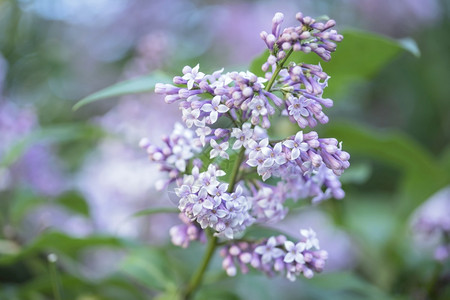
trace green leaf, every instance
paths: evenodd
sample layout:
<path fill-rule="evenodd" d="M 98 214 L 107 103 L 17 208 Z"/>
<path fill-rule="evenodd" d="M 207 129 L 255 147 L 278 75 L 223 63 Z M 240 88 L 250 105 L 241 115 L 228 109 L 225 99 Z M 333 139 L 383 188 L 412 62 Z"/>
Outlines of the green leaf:
<path fill-rule="evenodd" d="M 89 205 L 88 204 L 83 196 L 79 193 L 75 191 L 69 191 L 67 192 L 66 192 L 56 199 L 56 203 L 60 205 L 73 212 L 80 214 L 84 216 L 89 217 L 90 213 Z"/>
<path fill-rule="evenodd" d="M 159 291 L 173 291 L 177 285 L 174 278 L 174 275 L 168 267 L 170 264 L 167 253 L 161 249 L 149 248 L 145 247 L 145 248 L 134 249 L 126 259 L 121 264 L 121 270 L 136 280 L 143 285 Z"/>
<path fill-rule="evenodd" d="M 159 208 L 151 208 L 139 211 L 132 215 L 132 217 L 138 217 L 151 215 L 155 214 L 168 213 L 178 213 L 180 212 L 179 209 L 178 209 L 174 207 L 163 207 Z"/>
<path fill-rule="evenodd" d="M 197 300 L 207 300 L 211 299 L 222 300 L 240 300 L 241 298 L 234 292 L 227 289 L 222 288 L 218 288 L 214 286 L 214 287 L 200 289 L 195 298 Z"/>
<path fill-rule="evenodd" d="M 76 110 L 85 105 L 89 103 L 104 99 L 130 94 L 144 93 L 153 91 L 156 83 L 163 82 L 168 82 L 170 79 L 164 73 L 158 71 L 145 76 L 135 78 L 117 83 L 92 94 L 82 99 L 74 105 L 73 110 Z"/>
<path fill-rule="evenodd" d="M 357 165 L 352 165 L 352 167 L 345 171 L 340 178 L 341 183 L 353 183 L 360 184 L 366 182 L 369 178 L 371 174 L 372 170 L 370 165 L 368 164 L 363 164 L 361 163 Z"/>
<path fill-rule="evenodd" d="M 349 272 L 338 272 L 336 273 L 322 274 L 308 281 L 308 290 L 315 288 L 325 292 L 331 292 L 332 295 L 336 295 L 336 292 L 343 293 L 342 297 L 332 298 L 335 299 L 394 299 L 378 288 Z"/>
<path fill-rule="evenodd" d="M 293 52 L 288 60 L 297 63 L 321 64 L 325 72 L 330 76 L 329 86 L 324 91 L 324 96 L 333 98 L 342 91 L 346 90 L 350 84 L 363 79 L 367 79 L 374 75 L 397 55 L 403 51 L 407 51 L 418 57 L 420 53 L 416 44 L 412 39 L 395 40 L 378 34 L 368 32 L 353 30 L 344 30 L 342 33 L 344 37 L 343 41 L 339 43 L 336 51 L 329 62 L 325 62 L 313 53 L 306 54 L 302 52 Z M 265 76 L 260 68 L 270 54 L 267 49 L 262 55 L 253 60 L 250 66 L 250 71 L 261 77 Z"/>
<path fill-rule="evenodd" d="M 0 265 L 13 263 L 20 259 L 43 252 L 50 252 L 63 253 L 70 256 L 75 256 L 79 251 L 89 247 L 100 246 L 121 248 L 129 244 L 126 241 L 118 238 L 106 236 L 94 235 L 82 238 L 75 238 L 60 232 L 48 232 L 42 234 L 38 237 L 30 244 L 21 249 L 19 253 L 12 255 L 5 255 L 0 257 Z"/>
<path fill-rule="evenodd" d="M 344 141 L 344 150 L 352 154 L 357 154 L 374 158 L 388 165 L 391 165 L 404 172 L 404 182 L 402 188 L 402 199 L 399 201 L 400 209 L 406 216 L 415 208 L 435 192 L 450 182 L 450 178 L 441 165 L 434 156 L 404 133 L 392 131 L 388 132 L 381 132 L 373 129 L 365 128 L 361 124 L 343 123 L 334 122 L 332 126 L 327 126 L 324 130 L 322 136 L 331 136 Z"/>
<path fill-rule="evenodd" d="M 19 223 L 25 215 L 37 206 L 41 205 L 49 201 L 41 196 L 35 195 L 31 190 L 22 188 L 23 189 L 16 189 L 12 196 L 13 201 L 9 201 L 10 205 L 8 213 L 10 219 L 13 224 Z"/>
<path fill-rule="evenodd" d="M 63 142 L 86 138 L 98 133 L 99 131 L 98 127 L 84 124 L 61 124 L 51 127 L 46 127 L 35 130 L 31 132 L 10 147 L 3 156 L 0 161 L 0 167 L 7 167 L 15 163 L 26 151 L 29 147 L 36 143 L 46 143 Z"/>

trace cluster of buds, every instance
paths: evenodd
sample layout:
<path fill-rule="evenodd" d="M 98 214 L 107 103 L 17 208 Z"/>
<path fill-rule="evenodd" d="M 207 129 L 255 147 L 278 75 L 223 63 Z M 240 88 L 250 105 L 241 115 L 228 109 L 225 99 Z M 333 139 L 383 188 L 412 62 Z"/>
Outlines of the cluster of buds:
<path fill-rule="evenodd" d="M 164 147 L 155 146 L 145 139 L 140 143 L 147 151 L 151 160 L 160 164 L 161 170 L 167 172 L 169 179 L 164 183 L 176 182 L 178 186 L 175 190 L 183 224 L 172 228 L 171 233 L 173 243 L 187 248 L 190 241 L 204 239 L 204 230 L 210 231 L 223 240 L 224 267 L 229 275 L 235 274 L 237 264 L 244 273 L 250 265 L 268 274 L 284 271 L 290 280 L 301 274 L 309 278 L 323 269 L 327 255 L 325 250 L 320 250 L 314 231 L 301 231 L 303 238 L 295 244 L 284 237 L 273 237 L 257 242 L 242 240 L 248 227 L 254 224 L 274 224 L 284 219 L 289 210 L 284 204 L 287 199 L 311 198 L 314 203 L 333 197 L 339 200 L 345 196 L 338 178 L 349 166 L 349 154 L 342 150 L 342 145 L 335 138 L 320 138 L 315 131 L 298 131 L 295 135 L 279 140 L 272 140 L 267 130 L 275 118 L 285 115 L 302 129 L 328 122 L 328 118 L 322 111 L 323 107 L 331 107 L 334 101 L 322 98 L 323 91 L 327 85 L 328 76 L 319 65 L 287 63 L 291 51 L 314 52 L 327 61 L 342 36 L 329 29 L 335 25 L 333 20 L 321 23 L 297 13 L 300 26 L 281 30 L 282 14 L 277 13 L 273 20 L 272 34 L 261 33 L 270 51 L 268 62 L 261 67 L 266 71 L 271 64 L 273 73 L 266 73 L 266 78 L 259 77 L 249 71 L 224 73 L 223 69 L 209 74 L 201 72 L 199 66 L 182 68 L 182 76 L 175 76 L 172 84 L 156 84 L 155 92 L 164 95 L 166 103 L 178 103 L 185 126 L 177 125 L 173 134 L 163 139 Z"/>
<path fill-rule="evenodd" d="M 335 20 L 329 20 L 325 23 L 318 22 L 314 19 L 299 12 L 296 17 L 300 24 L 295 27 L 288 27 L 281 31 L 281 25 L 285 16 L 281 13 L 276 13 L 272 20 L 272 31 L 270 34 L 264 31 L 260 35 L 271 52 L 267 61 L 262 67 L 264 71 L 268 71 L 269 67 L 276 68 L 277 64 L 285 59 L 288 51 L 301 51 L 305 53 L 313 52 L 320 56 L 323 60 L 328 61 L 331 59 L 331 52 L 335 51 L 337 46 L 336 43 L 342 41 L 343 36 L 338 34 L 336 30 L 329 30 L 336 25 Z"/>

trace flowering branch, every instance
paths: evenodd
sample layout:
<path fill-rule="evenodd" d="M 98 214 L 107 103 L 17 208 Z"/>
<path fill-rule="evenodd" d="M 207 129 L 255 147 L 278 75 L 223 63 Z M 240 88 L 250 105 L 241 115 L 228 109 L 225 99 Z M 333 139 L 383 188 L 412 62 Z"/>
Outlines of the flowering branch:
<path fill-rule="evenodd" d="M 322 97 L 329 76 L 318 65 L 287 63 L 290 56 L 294 51 L 313 52 L 328 61 L 337 44 L 343 37 L 334 30 L 330 30 L 336 23 L 332 20 L 322 23 L 298 13 L 296 17 L 301 26 L 280 29 L 284 16 L 277 12 L 272 21 L 272 33 L 261 32 L 261 36 L 270 51 L 267 61 L 261 66 L 266 78 L 261 78 L 250 72 L 237 72 L 223 73 L 223 69 L 210 74 L 200 73 L 199 66 L 182 68 L 183 76 L 174 77 L 173 84 L 156 84 L 155 93 L 163 94 L 167 103 L 179 103 L 185 125 L 177 124 L 173 133 L 163 138 L 164 146 L 155 146 L 145 139 L 141 141 L 151 160 L 159 164 L 161 170 L 168 174 L 168 180 L 158 183 L 158 188 L 166 188 L 171 181 L 178 183 L 175 192 L 179 199 L 180 218 L 183 224 L 173 227 L 170 232 L 174 244 L 187 248 L 192 240 L 208 241 L 205 257 L 186 289 L 185 298 L 190 298 L 201 283 L 205 271 L 216 248 L 221 245 L 221 254 L 224 258 L 222 266 L 230 276 L 235 276 L 238 265 L 243 273 L 248 272 L 248 265 L 267 274 L 282 273 L 291 281 L 301 274 L 308 278 L 323 269 L 328 253 L 321 249 L 313 229 L 300 230 L 301 240 L 294 242 L 283 236 L 274 236 L 258 241 L 243 241 L 239 239 L 248 227 L 254 224 L 273 224 L 283 220 L 289 209 L 283 205 L 286 199 L 312 198 L 312 202 L 319 202 L 332 197 L 339 199 L 345 197 L 338 177 L 349 167 L 349 154 L 342 150 L 342 145 L 335 138 L 320 138 L 315 131 L 299 131 L 293 136 L 270 142 L 267 129 L 271 127 L 271 118 L 278 110 L 301 128 L 314 127 L 319 122 L 324 124 L 329 121 L 322 108 L 332 106 L 334 101 Z M 222 117 L 231 119 L 233 127 L 217 128 L 217 121 Z M 234 161 L 230 169 L 226 161 L 230 160 L 230 147 L 234 152 Z M 271 176 L 277 184 L 270 184 L 266 182 Z M 281 91 L 282 99 L 274 94 L 274 90 Z M 257 176 L 246 176 L 256 171 Z M 228 174 L 228 180 L 220 180 Z"/>

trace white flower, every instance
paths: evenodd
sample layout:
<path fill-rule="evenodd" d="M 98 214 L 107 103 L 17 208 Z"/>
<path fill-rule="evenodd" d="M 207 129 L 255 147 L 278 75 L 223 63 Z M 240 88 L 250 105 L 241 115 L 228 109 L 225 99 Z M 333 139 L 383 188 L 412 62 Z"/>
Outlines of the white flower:
<path fill-rule="evenodd" d="M 205 75 L 204 73 L 200 72 L 199 71 L 199 64 L 197 64 L 194 68 L 190 69 L 187 65 L 183 70 L 183 71 L 187 71 L 182 78 L 188 81 L 187 86 L 189 90 L 191 90 L 196 80 L 201 80 Z"/>
<path fill-rule="evenodd" d="M 283 145 L 291 149 L 291 160 L 293 160 L 297 159 L 300 155 L 301 151 L 306 151 L 310 148 L 309 147 L 307 143 L 303 142 L 303 135 L 302 131 L 300 131 L 295 135 L 294 140 L 287 140 L 283 142 Z"/>
<path fill-rule="evenodd" d="M 196 197 L 191 201 L 195 203 L 192 210 L 195 217 L 196 216 L 204 209 L 212 210 L 215 206 L 216 207 L 220 204 L 213 200 L 215 200 L 215 199 L 209 196 L 206 189 L 202 188 L 199 192 L 197 197 Z"/>
<path fill-rule="evenodd" d="M 187 108 L 189 109 L 182 108 L 182 119 L 186 124 L 187 127 L 190 128 L 195 124 L 198 127 L 203 127 L 205 123 L 197 119 L 200 115 L 200 111 L 199 109 L 195 109 Z"/>
<path fill-rule="evenodd" d="M 255 156 L 264 149 L 268 147 L 269 142 L 268 138 L 264 138 L 258 143 L 254 140 L 253 139 L 249 140 L 247 145 L 247 149 L 251 150 L 249 154 L 249 157 Z"/>
<path fill-rule="evenodd" d="M 211 104 L 207 103 L 203 105 L 201 109 L 206 112 L 210 112 L 210 118 L 211 124 L 215 123 L 217 121 L 219 112 L 220 113 L 224 113 L 228 111 L 229 109 L 228 107 L 222 104 L 220 104 L 221 102 L 221 96 L 216 96 L 212 99 Z"/>
<path fill-rule="evenodd" d="M 306 247 L 307 251 L 308 250 L 312 248 L 320 249 L 319 244 L 319 242 L 316 236 L 316 234 L 311 228 L 308 230 L 304 229 L 300 230 L 301 235 L 303 235 L 306 239 L 305 243 Z"/>
<path fill-rule="evenodd" d="M 254 97 L 250 102 L 248 106 L 251 110 L 252 112 L 252 116 L 254 117 L 263 116 L 267 115 L 267 111 L 268 112 L 264 102 L 260 97 Z"/>
<path fill-rule="evenodd" d="M 195 132 L 196 132 L 197 136 L 199 136 L 202 146 L 204 147 L 206 143 L 205 141 L 206 137 L 207 136 L 212 132 L 211 128 L 207 126 L 203 127 L 197 128 Z"/>
<path fill-rule="evenodd" d="M 170 164 L 175 165 L 175 166 L 179 171 L 184 172 L 186 168 L 186 160 L 187 160 L 193 157 L 193 153 L 190 151 L 190 147 L 183 147 L 179 145 L 175 145 L 173 148 L 173 154 L 167 158 L 167 162 Z"/>
<path fill-rule="evenodd" d="M 284 245 L 286 250 L 288 251 L 284 258 L 284 262 L 289 263 L 293 262 L 294 260 L 298 263 L 303 264 L 305 263 L 303 254 L 301 253 L 305 250 L 306 246 L 305 243 L 300 242 L 296 244 L 290 241 L 286 241 Z"/>
<path fill-rule="evenodd" d="M 249 123 L 244 123 L 242 126 L 242 130 L 238 128 L 233 128 L 231 135 L 232 137 L 236 138 L 236 140 L 232 148 L 232 149 L 236 150 L 241 148 L 242 146 L 246 147 L 248 142 L 253 135 L 253 129 L 251 129 L 251 124 Z"/>
<path fill-rule="evenodd" d="M 211 139 L 210 144 L 213 149 L 212 149 L 210 153 L 210 157 L 211 159 L 215 157 L 219 156 L 226 159 L 229 159 L 229 155 L 226 152 L 229 146 L 229 144 L 230 143 L 226 142 L 219 144 L 213 139 Z"/>
<path fill-rule="evenodd" d="M 294 97 L 290 97 L 289 100 L 290 100 L 292 104 L 288 107 L 289 113 L 289 115 L 291 115 L 297 120 L 298 117 L 302 116 L 306 117 L 309 116 L 309 112 L 308 111 L 305 107 L 305 99 L 304 97 L 298 98 Z"/>

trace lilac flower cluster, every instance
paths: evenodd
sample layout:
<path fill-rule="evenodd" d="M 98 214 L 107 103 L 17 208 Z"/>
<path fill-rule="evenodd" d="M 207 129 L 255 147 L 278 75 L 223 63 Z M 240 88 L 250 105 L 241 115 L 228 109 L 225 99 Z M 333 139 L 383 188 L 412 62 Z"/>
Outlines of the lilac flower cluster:
<path fill-rule="evenodd" d="M 229 185 L 226 183 L 222 183 L 216 179 L 225 175 L 225 172 L 216 168 L 215 165 L 209 165 L 207 172 L 200 172 L 198 167 L 192 168 L 192 175 L 185 175 L 181 186 L 175 190 L 178 197 L 180 197 L 179 208 L 192 221 L 197 221 L 203 230 L 208 227 L 212 228 L 216 231 L 218 236 L 224 236 L 229 239 L 233 239 L 235 234 L 244 231 L 246 227 L 252 224 L 254 220 L 249 213 L 251 206 L 250 200 L 242 195 L 242 188 L 238 187 L 234 193 L 227 192 Z"/>
<path fill-rule="evenodd" d="M 149 155 L 150 160 L 159 163 L 160 170 L 168 173 L 170 179 L 163 181 L 158 181 L 155 187 L 159 190 L 162 190 L 172 182 L 179 178 L 181 174 L 185 172 L 188 161 L 201 151 L 201 148 L 195 144 L 194 134 L 191 130 L 184 128 L 181 124 L 177 123 L 172 133 L 168 136 L 163 137 L 164 146 L 160 147 L 151 144 L 149 140 L 145 138 L 140 141 L 140 146 L 145 149 Z"/>
<path fill-rule="evenodd" d="M 283 273 L 290 281 L 294 281 L 301 274 L 307 278 L 312 278 L 315 272 L 319 272 L 323 270 L 326 261 L 328 257 L 328 253 L 324 250 L 320 250 L 319 243 L 316 237 L 315 232 L 310 229 L 308 230 L 301 230 L 302 239 L 296 243 L 292 242 L 282 235 L 268 238 L 258 242 L 249 242 L 245 241 L 232 243 L 221 249 L 221 255 L 224 259 L 222 265 L 229 276 L 236 276 L 238 267 L 245 275 L 249 270 L 250 266 L 263 272 L 269 276 L 273 276 L 276 273 Z"/>
<path fill-rule="evenodd" d="M 194 223 L 183 213 L 179 213 L 179 217 L 183 224 L 174 226 L 170 229 L 171 240 L 174 245 L 186 248 L 188 247 L 191 241 L 205 241 L 206 238 L 203 230 L 202 230 Z"/>
<path fill-rule="evenodd" d="M 267 70 L 270 66 L 274 67 L 280 61 L 286 58 L 288 51 L 301 51 L 307 53 L 314 52 L 327 62 L 331 59 L 331 52 L 336 51 L 336 42 L 342 41 L 343 37 L 334 30 L 330 30 L 337 23 L 333 20 L 329 20 L 325 23 L 318 22 L 314 19 L 299 12 L 296 15 L 296 19 L 300 22 L 299 26 L 286 28 L 281 31 L 281 25 L 285 16 L 281 13 L 276 13 L 272 20 L 272 30 L 270 34 L 264 31 L 260 35 L 271 52 L 267 62 L 263 65 L 263 69 Z"/>
<path fill-rule="evenodd" d="M 329 77 L 319 65 L 288 63 L 289 56 L 293 51 L 314 52 L 327 61 L 342 36 L 330 29 L 335 23 L 331 20 L 323 24 L 297 13 L 301 26 L 281 30 L 282 14 L 277 13 L 273 20 L 272 34 L 262 33 L 270 52 L 268 60 L 262 67 L 264 72 L 272 65 L 272 73 L 266 73 L 266 78 L 259 77 L 249 71 L 223 73 L 223 69 L 209 74 L 201 73 L 199 65 L 183 67 L 182 76 L 175 76 L 172 84 L 156 84 L 155 92 L 164 95 L 167 103 L 178 103 L 186 129 L 178 123 L 172 135 L 164 138 L 165 147 L 157 147 L 144 138 L 140 143 L 147 151 L 151 160 L 160 164 L 162 170 L 169 174 L 168 182 L 176 182 L 179 187 L 174 190 L 179 199 L 178 206 L 183 224 L 172 228 L 171 235 L 173 243 L 186 248 L 190 241 L 200 239 L 204 230 L 212 233 L 226 242 L 224 267 L 230 275 L 236 272 L 233 264 L 238 264 L 244 272 L 248 263 L 268 274 L 284 270 L 291 280 L 301 273 L 310 278 L 314 271 L 322 271 L 327 253 L 319 249 L 318 242 L 313 231 L 302 231 L 303 239 L 296 244 L 283 237 L 273 237 L 258 243 L 243 241 L 236 243 L 229 240 L 243 237 L 246 229 L 253 224 L 274 224 L 284 219 L 289 209 L 284 205 L 287 199 L 312 198 L 314 203 L 333 197 L 339 200 L 345 196 L 338 177 L 349 167 L 349 154 L 342 150 L 342 144 L 333 138 L 320 138 L 315 131 L 298 131 L 295 135 L 279 140 L 272 140 L 267 130 L 273 122 L 284 115 L 301 128 L 312 127 L 329 121 L 322 109 L 333 105 L 333 100 L 321 98 Z"/>

